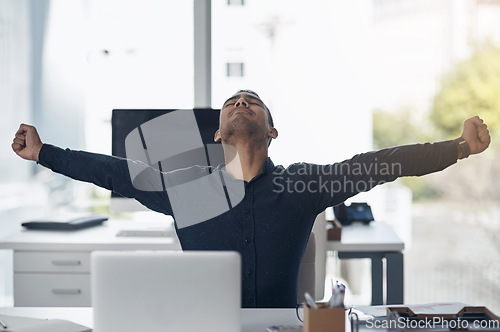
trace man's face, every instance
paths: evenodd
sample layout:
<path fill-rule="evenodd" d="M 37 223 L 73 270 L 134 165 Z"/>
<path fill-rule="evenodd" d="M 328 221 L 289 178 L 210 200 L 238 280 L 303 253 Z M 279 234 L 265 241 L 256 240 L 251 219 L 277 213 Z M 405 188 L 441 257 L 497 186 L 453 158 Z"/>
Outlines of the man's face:
<path fill-rule="evenodd" d="M 243 92 L 234 95 L 225 101 L 221 110 L 220 119 L 220 129 L 216 135 L 216 140 L 218 140 L 218 133 L 224 143 L 230 144 L 231 140 L 237 137 L 255 137 L 261 139 L 267 140 L 270 127 L 268 119 L 268 115 L 266 107 L 260 98 L 251 93 Z"/>

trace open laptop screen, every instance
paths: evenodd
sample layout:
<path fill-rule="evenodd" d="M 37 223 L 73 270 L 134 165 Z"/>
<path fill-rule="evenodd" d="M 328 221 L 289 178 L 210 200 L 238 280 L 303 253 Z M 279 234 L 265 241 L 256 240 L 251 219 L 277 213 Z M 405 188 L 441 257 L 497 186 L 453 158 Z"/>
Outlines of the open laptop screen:
<path fill-rule="evenodd" d="M 240 331 L 241 285 L 241 260 L 238 253 L 226 251 L 193 251 L 185 252 L 147 251 L 133 252 L 93 251 L 91 258 L 92 304 L 94 311 L 94 332 L 133 331 L 161 332 L 166 331 L 197 332 L 202 331 L 233 332 Z"/>

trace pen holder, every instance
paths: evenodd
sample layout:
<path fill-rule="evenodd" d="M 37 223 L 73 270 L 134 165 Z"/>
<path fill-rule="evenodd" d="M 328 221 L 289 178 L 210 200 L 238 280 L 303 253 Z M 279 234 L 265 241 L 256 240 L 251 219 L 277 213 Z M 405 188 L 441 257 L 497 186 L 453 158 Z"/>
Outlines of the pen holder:
<path fill-rule="evenodd" d="M 330 307 L 325 303 L 317 303 L 318 308 L 316 309 L 310 308 L 307 303 L 304 303 L 304 313 L 303 332 L 345 332 L 345 308 L 341 307 Z"/>

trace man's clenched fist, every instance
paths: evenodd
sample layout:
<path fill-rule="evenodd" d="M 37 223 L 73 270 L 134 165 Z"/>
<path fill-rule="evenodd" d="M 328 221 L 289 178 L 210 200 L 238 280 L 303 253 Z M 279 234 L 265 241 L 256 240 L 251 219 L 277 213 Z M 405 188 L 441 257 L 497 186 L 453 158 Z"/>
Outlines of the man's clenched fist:
<path fill-rule="evenodd" d="M 18 130 L 15 134 L 15 136 L 11 145 L 14 152 L 22 158 L 28 160 L 38 161 L 39 152 L 43 144 L 41 141 L 39 136 L 35 127 L 25 124 L 21 124 Z"/>
<path fill-rule="evenodd" d="M 483 152 L 489 146 L 491 141 L 491 137 L 487 126 L 479 116 L 475 116 L 465 121 L 461 137 L 466 140 L 470 148 L 470 154 L 477 154 Z"/>

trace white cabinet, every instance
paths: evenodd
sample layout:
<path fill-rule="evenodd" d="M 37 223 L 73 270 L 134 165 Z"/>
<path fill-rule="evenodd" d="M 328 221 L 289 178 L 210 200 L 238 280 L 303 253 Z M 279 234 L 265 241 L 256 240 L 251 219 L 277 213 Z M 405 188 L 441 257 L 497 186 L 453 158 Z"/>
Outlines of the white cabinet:
<path fill-rule="evenodd" d="M 14 273 L 14 305 L 24 307 L 91 307 L 90 284 L 90 274 L 67 274 L 35 273 Z"/>
<path fill-rule="evenodd" d="M 155 228 L 168 228 L 169 224 L 138 222 L 128 222 L 120 220 L 108 220 L 104 225 L 72 232 L 21 230 L 7 237 L 0 240 L 0 249 L 8 249 L 13 250 L 14 294 L 14 305 L 21 307 L 91 307 L 91 273 L 90 260 L 91 252 L 95 250 L 181 250 L 180 244 L 172 231 L 172 237 L 117 237 L 116 234 L 121 230 L 139 230 Z"/>
<path fill-rule="evenodd" d="M 77 306 L 86 307 L 91 306 L 90 287 L 90 252 L 45 252 L 28 251 L 24 252 L 14 252 L 14 306 L 32 307 L 37 306 L 56 307 Z"/>
<path fill-rule="evenodd" d="M 90 252 L 63 252 L 49 251 L 45 252 L 29 251 L 16 251 L 14 254 L 14 272 L 25 273 L 83 273 L 90 274 Z"/>

